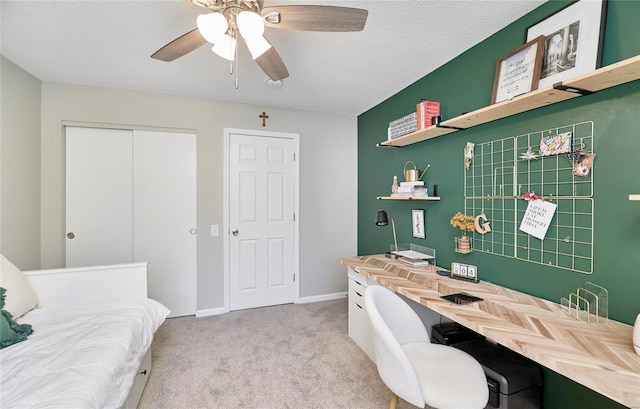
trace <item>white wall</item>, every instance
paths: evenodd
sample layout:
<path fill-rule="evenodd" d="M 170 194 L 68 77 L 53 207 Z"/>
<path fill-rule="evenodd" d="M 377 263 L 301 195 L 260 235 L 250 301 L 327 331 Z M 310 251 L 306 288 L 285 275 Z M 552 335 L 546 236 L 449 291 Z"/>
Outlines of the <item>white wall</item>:
<path fill-rule="evenodd" d="M 63 121 L 188 129 L 197 130 L 198 246 L 198 310 L 223 307 L 223 276 L 222 237 L 208 236 L 210 224 L 223 224 L 223 131 L 224 127 L 300 133 L 300 297 L 310 297 L 347 291 L 346 271 L 338 262 L 338 258 L 355 255 L 357 250 L 357 117 L 337 115 L 147 93 L 51 83 L 44 82 L 42 86 L 42 225 L 41 258 L 43 268 L 61 267 L 64 259 L 64 160 Z M 263 110 L 268 113 L 267 127 L 262 128 L 259 116 Z"/>
<path fill-rule="evenodd" d="M 4 57 L 0 56 L 1 85 L 0 126 L 0 252 L 23 270 L 39 268 L 40 264 L 40 92 L 41 82 Z"/>

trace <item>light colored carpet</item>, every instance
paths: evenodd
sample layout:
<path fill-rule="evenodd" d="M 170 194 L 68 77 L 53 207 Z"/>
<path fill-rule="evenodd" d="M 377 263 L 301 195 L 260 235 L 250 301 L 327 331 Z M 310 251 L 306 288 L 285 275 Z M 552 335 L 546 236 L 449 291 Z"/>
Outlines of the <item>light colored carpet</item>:
<path fill-rule="evenodd" d="M 203 318 L 188 317 L 168 319 L 157 332 L 153 345 L 153 368 L 138 409 L 261 408 L 345 408 L 364 409 L 389 408 L 390 392 L 379 378 L 375 365 L 347 335 L 347 299 L 306 304 L 293 304 L 232 312 L 222 315 Z M 415 408 L 400 399 L 398 409 Z"/>

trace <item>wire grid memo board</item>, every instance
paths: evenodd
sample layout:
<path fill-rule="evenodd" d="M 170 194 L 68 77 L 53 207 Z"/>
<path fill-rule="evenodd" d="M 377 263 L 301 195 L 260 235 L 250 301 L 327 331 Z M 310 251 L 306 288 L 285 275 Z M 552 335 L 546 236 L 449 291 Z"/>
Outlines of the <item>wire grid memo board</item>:
<path fill-rule="evenodd" d="M 465 198 L 465 214 L 476 216 L 485 213 L 492 231 L 484 235 L 473 233 L 473 250 L 513 258 L 587 274 L 593 273 L 593 169 L 585 176 L 574 176 L 572 163 L 565 154 L 539 156 L 541 138 L 571 132 L 571 150 L 593 154 L 594 128 L 593 120 L 491 141 L 475 145 L 473 159 L 469 170 L 465 170 L 464 190 Z M 557 204 L 556 211 L 543 241 L 519 230 L 528 202 L 521 197 L 527 192 L 533 192 L 542 199 Z M 527 151 L 536 153 L 537 159 L 521 159 Z"/>

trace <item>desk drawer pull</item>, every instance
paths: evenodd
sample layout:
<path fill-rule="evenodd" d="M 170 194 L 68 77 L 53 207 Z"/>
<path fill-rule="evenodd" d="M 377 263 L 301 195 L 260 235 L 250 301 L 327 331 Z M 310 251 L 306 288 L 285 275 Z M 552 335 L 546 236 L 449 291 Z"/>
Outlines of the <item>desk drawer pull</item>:
<path fill-rule="evenodd" d="M 354 290 L 354 291 L 358 296 L 363 297 L 361 296 L 363 295 L 358 292 Z"/>
<path fill-rule="evenodd" d="M 356 306 L 360 308 L 361 309 L 363 309 L 362 305 L 361 307 L 357 302 L 354 302 Z"/>

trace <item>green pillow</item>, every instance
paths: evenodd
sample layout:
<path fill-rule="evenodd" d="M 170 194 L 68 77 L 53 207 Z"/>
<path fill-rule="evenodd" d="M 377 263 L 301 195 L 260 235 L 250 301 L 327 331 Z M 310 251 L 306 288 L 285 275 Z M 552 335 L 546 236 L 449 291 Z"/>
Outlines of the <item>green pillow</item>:
<path fill-rule="evenodd" d="M 6 289 L 0 287 L 0 349 L 4 348 L 27 339 L 28 335 L 32 334 L 33 332 L 31 325 L 27 324 L 19 324 L 14 321 L 10 312 L 4 310 Z"/>

